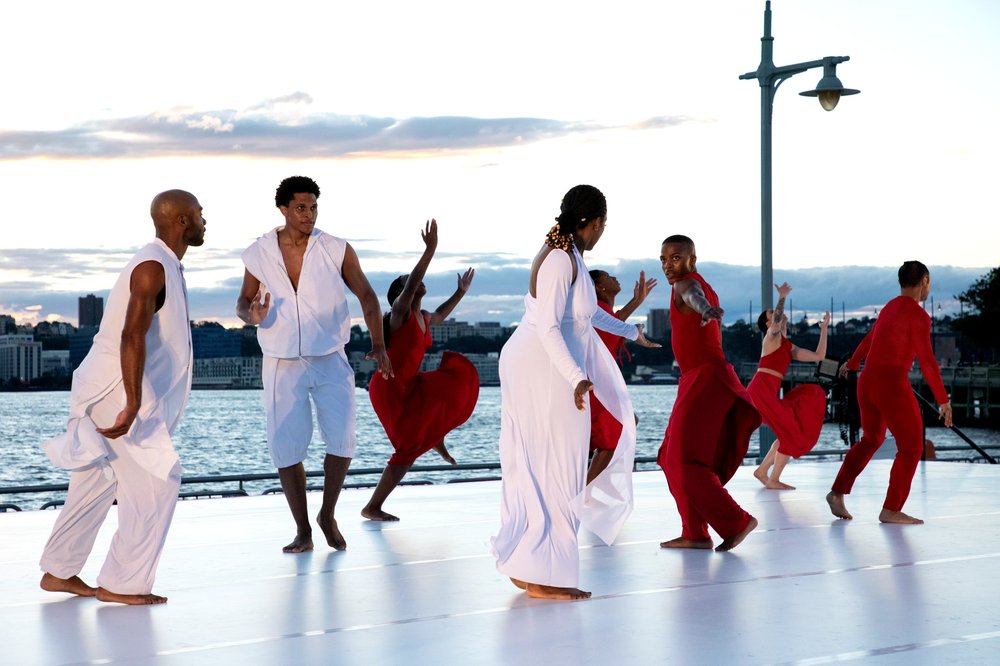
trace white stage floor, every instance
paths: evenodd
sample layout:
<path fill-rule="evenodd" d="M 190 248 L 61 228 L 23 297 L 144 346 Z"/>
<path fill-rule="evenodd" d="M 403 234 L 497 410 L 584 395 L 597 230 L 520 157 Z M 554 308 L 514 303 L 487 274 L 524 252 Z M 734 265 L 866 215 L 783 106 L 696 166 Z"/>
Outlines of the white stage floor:
<path fill-rule="evenodd" d="M 39 591 L 37 560 L 56 515 L 55 510 L 0 514 L 0 664 L 175 664 L 179 665 L 332 664 L 693 664 L 817 664 L 840 661 L 887 664 L 1000 664 L 1000 467 L 966 463 L 922 462 L 905 510 L 928 521 L 922 526 L 880 525 L 877 519 L 888 479 L 889 461 L 873 461 L 847 500 L 855 520 L 841 522 L 830 515 L 823 498 L 838 468 L 836 463 L 793 462 L 783 475 L 798 491 L 764 491 L 744 466 L 729 486 L 736 499 L 760 520 L 760 527 L 732 552 L 660 550 L 658 542 L 679 535 L 679 519 L 660 472 L 636 473 L 636 509 L 615 546 L 605 547 L 589 533 L 581 535 L 582 587 L 595 595 L 585 602 L 530 600 L 496 572 L 487 546 L 499 516 L 499 482 L 400 487 L 385 508 L 403 517 L 400 523 L 370 524 L 357 515 L 371 490 L 344 490 L 337 515 L 350 547 L 340 554 L 323 546 L 308 555 L 285 555 L 280 550 L 294 531 L 282 496 L 184 501 L 178 506 L 154 591 L 170 598 L 164 607 L 127 607 Z M 113 509 L 82 577 L 93 584 L 114 525 Z M 312 492 L 309 500 L 315 514 L 321 495 Z"/>

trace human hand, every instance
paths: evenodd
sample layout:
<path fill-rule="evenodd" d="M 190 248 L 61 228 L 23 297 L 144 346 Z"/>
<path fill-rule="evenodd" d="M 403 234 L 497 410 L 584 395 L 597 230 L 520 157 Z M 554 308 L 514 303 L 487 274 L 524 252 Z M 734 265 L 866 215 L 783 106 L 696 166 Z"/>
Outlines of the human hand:
<path fill-rule="evenodd" d="M 702 312 L 702 318 L 701 325 L 704 326 L 708 324 L 712 321 L 721 321 L 724 315 L 724 309 L 720 307 L 710 307 Z"/>
<path fill-rule="evenodd" d="M 586 411 L 586 399 L 587 393 L 593 390 L 593 382 L 586 380 L 581 380 L 576 386 L 574 390 L 574 399 L 577 409 L 582 411 Z"/>
<path fill-rule="evenodd" d="M 635 283 L 634 290 L 634 294 L 633 298 L 637 304 L 643 302 L 650 292 L 657 284 L 657 280 L 654 278 L 646 280 L 644 271 L 641 270 L 639 280 Z"/>
<path fill-rule="evenodd" d="M 939 417 L 943 422 L 946 427 L 951 428 L 953 424 L 952 416 L 953 416 L 951 403 L 949 402 L 939 406 Z"/>
<path fill-rule="evenodd" d="M 438 243 L 438 229 L 436 219 L 432 219 L 425 223 L 425 229 L 421 232 L 421 236 L 426 248 L 432 252 L 435 250 Z"/>
<path fill-rule="evenodd" d="M 822 320 L 819 324 L 820 331 L 826 330 L 830 323 L 831 319 L 831 315 L 829 311 L 825 312 Z"/>
<path fill-rule="evenodd" d="M 845 362 L 840 368 L 838 372 L 839 376 L 842 378 L 846 378 L 849 371 L 849 369 L 846 363 Z"/>
<path fill-rule="evenodd" d="M 457 285 L 457 289 L 465 294 L 470 287 L 475 273 L 474 268 L 470 268 L 466 270 L 464 274 L 458 274 Z"/>
<path fill-rule="evenodd" d="M 267 292 L 263 284 L 261 284 L 256 295 L 250 304 L 249 313 L 249 317 L 251 325 L 258 325 L 266 318 L 269 311 L 270 301 L 270 292 Z"/>
<path fill-rule="evenodd" d="M 783 282 L 780 286 L 777 284 L 774 285 L 777 290 L 780 297 L 786 297 L 792 291 L 792 287 L 786 282 Z"/>
<path fill-rule="evenodd" d="M 135 419 L 138 411 L 138 406 L 127 405 L 118 413 L 115 422 L 112 426 L 105 428 L 96 428 L 96 432 L 109 439 L 116 439 L 127 433 Z"/>
<path fill-rule="evenodd" d="M 655 348 L 661 348 L 662 345 L 646 338 L 644 334 L 644 326 L 641 324 L 637 324 L 638 335 L 635 341 L 640 347 Z"/>
<path fill-rule="evenodd" d="M 384 346 L 378 345 L 373 345 L 371 351 L 366 354 L 365 358 L 376 361 L 378 367 L 378 371 L 382 374 L 383 378 L 388 378 L 394 376 L 391 362 Z"/>

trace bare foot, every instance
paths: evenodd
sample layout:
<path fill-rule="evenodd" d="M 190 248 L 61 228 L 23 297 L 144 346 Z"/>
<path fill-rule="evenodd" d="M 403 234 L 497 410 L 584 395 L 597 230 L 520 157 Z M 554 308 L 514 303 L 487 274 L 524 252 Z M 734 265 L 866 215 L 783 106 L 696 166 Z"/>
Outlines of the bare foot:
<path fill-rule="evenodd" d="M 591 597 L 591 592 L 581 590 L 576 588 L 558 587 L 526 583 L 526 591 L 529 597 L 543 599 L 568 600 L 573 600 L 586 599 Z"/>
<path fill-rule="evenodd" d="M 767 486 L 768 482 L 768 475 L 767 471 L 761 467 L 757 467 L 753 473 L 753 476 L 764 485 Z"/>
<path fill-rule="evenodd" d="M 765 484 L 766 489 L 779 490 L 795 490 L 795 487 L 780 481 L 774 481 L 768 480 Z"/>
<path fill-rule="evenodd" d="M 323 532 L 329 546 L 337 550 L 345 550 L 347 546 L 346 540 L 340 531 L 336 520 L 331 516 L 326 518 L 320 513 L 316 518 L 318 524 Z"/>
<path fill-rule="evenodd" d="M 52 592 L 64 592 L 85 597 L 95 597 L 97 589 L 83 582 L 78 576 L 73 576 L 67 579 L 61 579 L 49 573 L 44 573 L 41 579 L 40 584 L 41 589 Z"/>
<path fill-rule="evenodd" d="M 853 516 L 847 511 L 844 500 L 844 494 L 831 491 L 826 495 L 826 500 L 834 516 L 844 519 L 853 519 Z"/>
<path fill-rule="evenodd" d="M 376 509 L 368 506 L 365 506 L 361 511 L 361 515 L 369 520 L 376 521 L 397 521 L 400 519 L 396 516 L 388 513 L 380 509 Z"/>
<path fill-rule="evenodd" d="M 312 551 L 314 547 L 310 532 L 305 534 L 300 533 L 296 535 L 292 542 L 282 548 L 283 552 L 288 553 L 300 553 Z"/>
<path fill-rule="evenodd" d="M 451 456 L 447 449 L 442 442 L 442 443 L 434 447 L 434 449 L 440 456 L 444 461 L 451 465 L 457 465 L 457 462 L 454 457 Z"/>
<path fill-rule="evenodd" d="M 725 552 L 731 550 L 741 543 L 759 524 L 756 518 L 751 516 L 749 521 L 745 527 L 737 534 L 725 539 L 714 549 L 718 552 Z"/>
<path fill-rule="evenodd" d="M 879 518 L 880 522 L 885 523 L 908 524 L 924 524 L 923 520 L 908 515 L 900 511 L 894 511 L 883 508 L 880 513 Z"/>
<path fill-rule="evenodd" d="M 710 538 L 694 540 L 678 537 L 667 541 L 660 543 L 660 548 L 675 548 L 698 549 L 703 549 L 708 550 L 712 549 L 713 543 Z"/>
<path fill-rule="evenodd" d="M 168 599 L 165 597 L 152 594 L 118 594 L 107 590 L 99 586 L 96 591 L 96 596 L 99 601 L 118 603 L 129 605 L 153 605 L 166 603 Z"/>
<path fill-rule="evenodd" d="M 511 577 L 510 579 L 513 584 L 517 587 L 522 590 L 527 590 L 528 584 L 518 579 Z"/>

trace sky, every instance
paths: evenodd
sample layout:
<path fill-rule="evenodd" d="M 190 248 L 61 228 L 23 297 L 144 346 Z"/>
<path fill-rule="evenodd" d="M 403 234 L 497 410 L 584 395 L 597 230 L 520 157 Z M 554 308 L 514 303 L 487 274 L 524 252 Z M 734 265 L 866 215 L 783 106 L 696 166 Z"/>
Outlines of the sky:
<path fill-rule="evenodd" d="M 701 270 L 718 290 L 729 321 L 745 317 L 760 300 L 760 95 L 757 82 L 737 79 L 759 64 L 764 0 L 571 2 L 208 2 L 143 3 L 58 1 L 2 4 L 0 18 L 6 30 L 0 49 L 5 102 L 0 109 L 0 194 L 6 218 L 0 240 L 0 310 L 27 324 L 50 319 L 76 322 L 78 296 L 107 293 L 128 257 L 153 236 L 148 204 L 158 191 L 181 187 L 199 196 L 208 225 L 205 245 L 184 256 L 193 318 L 237 325 L 233 307 L 243 270 L 239 255 L 254 239 L 283 222 L 273 203 L 274 188 L 286 175 L 308 174 L 321 184 L 319 228 L 350 240 L 382 300 L 389 281 L 416 263 L 424 220 L 435 217 L 441 241 L 427 281 L 426 308 L 451 295 L 457 270 L 475 265 L 477 280 L 454 314 L 465 321 L 518 321 L 530 263 L 568 188 L 583 181 L 600 187 L 609 200 L 608 230 L 586 261 L 621 277 L 624 304 L 641 269 L 662 280 L 638 313 L 667 305 L 669 290 L 656 261 L 663 237 L 680 232 L 695 238 Z M 773 0 L 774 60 L 777 66 L 847 54 L 837 73 L 846 86 L 862 90 L 829 113 L 796 92 L 814 88 L 822 73 L 814 69 L 783 82 L 774 104 L 774 278 L 791 282 L 797 309 L 815 319 L 833 301 L 835 311 L 868 315 L 896 294 L 895 268 L 906 259 L 921 259 L 932 268 L 932 295 L 944 313 L 958 310 L 954 297 L 1000 260 L 1000 232 L 995 205 L 1000 91 L 992 85 L 1000 59 L 1000 4 L 991 0 Z"/>

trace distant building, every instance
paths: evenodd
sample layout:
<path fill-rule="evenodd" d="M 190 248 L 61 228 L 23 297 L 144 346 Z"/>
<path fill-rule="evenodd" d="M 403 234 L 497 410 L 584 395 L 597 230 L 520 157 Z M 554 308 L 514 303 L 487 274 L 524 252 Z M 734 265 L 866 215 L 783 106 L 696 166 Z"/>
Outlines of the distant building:
<path fill-rule="evenodd" d="M 243 329 L 227 329 L 217 324 L 209 322 L 204 322 L 200 324 L 192 325 L 191 330 L 194 359 L 225 358 L 242 356 L 243 338 L 245 334 Z"/>
<path fill-rule="evenodd" d="M 67 376 L 71 373 L 70 354 L 70 350 L 43 350 L 41 353 L 41 374 L 44 376 Z"/>
<path fill-rule="evenodd" d="M 440 324 L 431 326 L 432 339 L 435 344 L 443 343 L 455 338 L 474 336 L 495 340 L 509 334 L 512 329 L 508 327 L 504 327 L 498 322 L 480 322 L 472 324 L 454 319 L 447 319 Z"/>
<path fill-rule="evenodd" d="M 237 389 L 262 388 L 262 357 L 251 357 L 233 356 L 229 357 L 197 358 L 194 361 L 194 366 L 192 376 L 192 388 L 209 389 Z"/>
<path fill-rule="evenodd" d="M 104 299 L 91 294 L 78 299 L 78 311 L 79 327 L 99 327 L 103 316 L 103 309 Z"/>
<path fill-rule="evenodd" d="M 0 335 L 10 334 L 16 332 L 16 322 L 12 316 L 4 314 L 0 314 Z"/>
<path fill-rule="evenodd" d="M 74 370 L 78 367 L 89 352 L 93 344 L 93 340 L 98 330 L 96 327 L 89 327 L 79 329 L 68 336 L 69 340 L 70 362 L 71 369 Z"/>
<path fill-rule="evenodd" d="M 469 353 L 464 355 L 477 369 L 481 386 L 499 386 L 499 356 L 495 353 L 487 354 Z M 420 371 L 435 371 L 440 366 L 442 353 L 432 353 L 425 356 L 421 365 Z"/>
<path fill-rule="evenodd" d="M 13 379 L 22 382 L 29 382 L 41 376 L 41 364 L 42 342 L 36 342 L 31 334 L 7 334 L 0 336 L 0 381 L 6 382 Z"/>
<path fill-rule="evenodd" d="M 661 339 L 667 337 L 670 331 L 669 309 L 663 308 L 653 308 L 649 310 L 647 317 L 647 325 L 645 333 L 647 337 L 655 339 Z"/>

